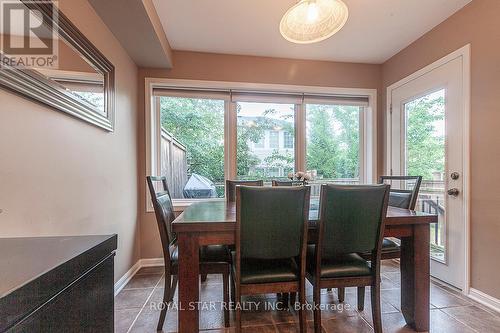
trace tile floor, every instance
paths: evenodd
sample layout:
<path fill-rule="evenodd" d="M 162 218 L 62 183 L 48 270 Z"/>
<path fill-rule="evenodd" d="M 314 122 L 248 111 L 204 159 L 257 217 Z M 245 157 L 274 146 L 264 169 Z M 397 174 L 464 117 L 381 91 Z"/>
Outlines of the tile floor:
<path fill-rule="evenodd" d="M 115 333 L 134 332 L 155 332 L 160 310 L 154 308 L 156 304 L 161 303 L 163 291 L 162 267 L 150 267 L 141 269 L 115 298 Z M 432 282 L 431 289 L 431 332 L 449 333 L 461 333 L 474 332 L 489 333 L 500 332 L 500 316 L 467 298 L 444 286 Z M 338 304 L 336 291 L 330 292 L 323 290 L 322 301 L 326 304 L 332 304 L 330 309 L 322 311 L 322 326 L 324 332 L 373 332 L 372 327 L 369 290 L 367 292 L 364 311 L 358 311 L 356 307 L 356 288 L 347 288 L 344 306 Z M 382 317 L 384 332 L 414 332 L 411 328 L 407 327 L 400 311 L 400 280 L 398 261 L 384 261 L 382 272 Z M 298 332 L 298 315 L 292 310 L 265 310 L 261 308 L 242 313 L 243 332 Z M 218 302 L 210 309 L 202 310 L 200 316 L 200 329 L 207 333 L 226 332 L 235 330 L 223 328 L 223 313 Z M 201 286 L 201 301 L 222 302 L 222 284 L 220 276 L 212 275 Z M 167 314 L 163 332 L 177 332 L 177 311 L 173 307 Z M 245 300 L 274 306 L 277 298 L 273 295 L 264 295 L 260 297 L 252 297 Z M 308 314 L 308 330 L 313 331 L 312 313 Z M 309 284 L 307 295 L 308 302 L 312 300 L 312 289 Z"/>

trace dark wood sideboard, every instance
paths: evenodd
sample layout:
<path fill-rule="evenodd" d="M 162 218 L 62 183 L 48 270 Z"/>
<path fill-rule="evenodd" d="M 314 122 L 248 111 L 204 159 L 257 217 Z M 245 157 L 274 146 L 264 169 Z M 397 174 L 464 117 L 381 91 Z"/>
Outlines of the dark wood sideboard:
<path fill-rule="evenodd" d="M 17 238 L 0 238 L 0 332 L 93 332 L 112 333 L 114 329 L 114 257 L 117 246 L 117 235 L 107 235 L 105 236 L 76 236 Z"/>

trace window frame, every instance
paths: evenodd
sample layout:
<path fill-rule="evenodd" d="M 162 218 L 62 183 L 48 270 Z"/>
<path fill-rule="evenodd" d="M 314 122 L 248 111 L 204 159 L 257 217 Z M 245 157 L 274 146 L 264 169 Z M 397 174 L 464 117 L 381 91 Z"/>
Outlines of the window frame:
<path fill-rule="evenodd" d="M 319 94 L 337 96 L 357 97 L 361 96 L 368 98 L 368 106 L 364 107 L 360 113 L 360 183 L 376 183 L 377 171 L 377 126 L 376 119 L 377 89 L 324 87 L 270 84 L 260 84 L 233 82 L 150 78 L 145 78 L 145 102 L 146 128 L 145 132 L 146 142 L 146 175 L 157 175 L 160 170 L 160 138 L 161 132 L 159 103 L 155 100 L 160 97 L 154 95 L 153 89 L 188 89 L 193 90 L 194 94 L 181 94 L 189 98 L 203 98 L 203 90 L 207 91 L 205 98 L 224 100 L 224 169 L 225 179 L 236 179 L 237 118 L 236 109 L 237 101 L 231 101 L 231 90 L 243 90 L 260 93 L 289 94 Z M 301 104 L 295 104 L 295 140 L 294 144 L 295 162 L 295 170 L 305 170 L 306 162 L 306 111 L 304 99 Z M 206 199 L 173 199 L 175 210 L 181 211 L 192 203 L 207 200 L 226 200 L 223 198 L 210 198 Z M 146 187 L 146 212 L 152 212 L 153 210 L 149 194 Z M 226 93 L 226 97 L 222 94 L 216 98 L 210 91 L 218 91 Z M 262 96 L 258 96 L 254 102 L 262 102 Z M 175 97 L 184 97 L 175 92 Z"/>

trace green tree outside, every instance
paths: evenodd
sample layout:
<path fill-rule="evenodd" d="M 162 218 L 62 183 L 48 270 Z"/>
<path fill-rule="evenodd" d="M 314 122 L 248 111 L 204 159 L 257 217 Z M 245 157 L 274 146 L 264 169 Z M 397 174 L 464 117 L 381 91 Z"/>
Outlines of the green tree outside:
<path fill-rule="evenodd" d="M 224 184 L 224 101 L 220 100 L 168 97 L 160 97 L 161 125 L 187 148 L 188 175 L 195 173 L 205 176 L 217 184 Z M 317 170 L 318 178 L 327 179 L 350 178 L 359 178 L 360 141 L 359 132 L 359 116 L 360 108 L 356 106 L 308 104 L 307 109 L 307 170 Z M 444 135 L 440 134 L 436 127 L 437 123 L 444 121 L 444 94 L 436 98 L 427 96 L 406 104 L 407 120 L 407 166 L 409 175 L 421 175 L 430 180 L 434 171 L 442 171 L 444 166 Z M 254 118 L 252 126 L 245 126 L 239 123 L 237 131 L 237 175 L 241 178 L 247 177 L 251 169 L 260 163 L 259 158 L 251 152 L 250 143 L 258 143 L 266 131 L 278 127 L 294 135 L 294 127 L 292 119 L 276 117 L 276 110 L 271 108 L 264 111 L 262 115 Z M 293 153 L 284 153 L 276 150 L 263 161 L 270 166 L 293 171 L 294 157 Z M 265 178 L 267 175 L 258 173 L 248 178 Z M 236 112 L 241 113 L 239 105 Z"/>
<path fill-rule="evenodd" d="M 307 107 L 307 121 L 308 125 L 307 134 L 307 170 L 317 170 L 318 178 L 327 179 L 350 178 L 359 178 L 359 107 L 338 105 L 309 104 Z"/>
<path fill-rule="evenodd" d="M 445 108 L 444 90 L 437 93 L 428 95 L 405 104 L 405 110 L 407 122 L 406 144 L 407 174 L 423 176 L 423 179 L 432 180 L 434 171 L 440 173 L 444 171 L 445 153 L 444 145 L 445 141 L 444 130 Z"/>

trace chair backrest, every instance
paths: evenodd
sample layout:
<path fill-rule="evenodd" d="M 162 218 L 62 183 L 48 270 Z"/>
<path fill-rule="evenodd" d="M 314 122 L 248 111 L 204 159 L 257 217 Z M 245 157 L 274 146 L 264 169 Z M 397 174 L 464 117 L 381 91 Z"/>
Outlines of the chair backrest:
<path fill-rule="evenodd" d="M 292 187 L 270 187 L 238 186 L 236 190 L 237 194 L 236 212 L 237 216 L 236 248 L 239 258 L 267 259 L 281 259 L 304 255 L 307 243 L 307 234 L 309 211 L 310 186 Z"/>
<path fill-rule="evenodd" d="M 174 243 L 176 239 L 175 235 L 172 231 L 172 223 L 175 218 L 172 202 L 172 199 L 170 195 L 165 177 L 146 176 L 147 181 L 155 213 L 161 241 L 164 254 L 164 258 L 170 260 L 170 254 L 169 247 Z M 157 192 L 154 185 L 154 182 L 161 182 L 161 190 Z"/>
<path fill-rule="evenodd" d="M 226 198 L 227 202 L 235 202 L 236 200 L 236 186 L 238 185 L 251 186 L 263 186 L 263 180 L 226 180 Z"/>
<path fill-rule="evenodd" d="M 294 181 L 288 181 L 272 180 L 272 186 L 302 186 L 306 185 L 305 181 L 298 181 L 300 180 Z"/>
<path fill-rule="evenodd" d="M 349 253 L 362 253 L 366 252 L 373 253 L 380 252 L 383 236 L 384 223 L 387 210 L 389 191 L 389 185 L 340 185 L 326 184 L 321 186 L 320 205 L 319 239 L 318 248 L 322 250 L 321 255 L 326 258 Z"/>
<path fill-rule="evenodd" d="M 391 188 L 389 198 L 389 206 L 414 210 L 415 208 L 421 183 L 422 179 L 422 176 L 381 176 L 379 180 L 379 184 L 387 184 L 391 185 Z M 398 184 L 398 187 L 394 186 L 394 183 Z"/>

